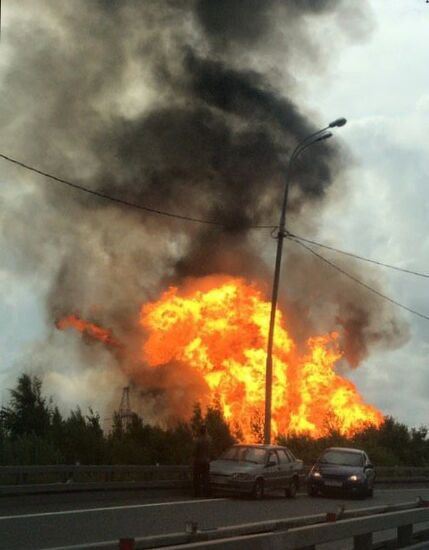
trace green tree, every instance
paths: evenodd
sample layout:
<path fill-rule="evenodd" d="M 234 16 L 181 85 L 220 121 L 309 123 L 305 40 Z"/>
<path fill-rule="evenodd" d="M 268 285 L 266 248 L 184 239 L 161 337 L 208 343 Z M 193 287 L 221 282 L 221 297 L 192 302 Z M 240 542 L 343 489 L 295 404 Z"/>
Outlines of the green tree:
<path fill-rule="evenodd" d="M 114 414 L 114 424 L 113 429 L 108 438 L 107 444 L 108 448 L 108 461 L 115 464 L 166 464 L 171 463 L 172 449 L 168 436 L 168 432 L 156 426 L 151 426 L 143 423 L 142 418 L 134 413 L 127 426 L 123 426 L 120 418 L 118 414 Z"/>
<path fill-rule="evenodd" d="M 194 439 L 192 427 L 190 424 L 183 422 L 179 422 L 174 428 L 169 430 L 167 436 L 169 444 L 169 463 L 179 465 L 183 464 L 190 464 L 192 458 L 192 454 L 194 443 Z"/>
<path fill-rule="evenodd" d="M 56 447 L 60 448 L 63 443 L 65 435 L 64 430 L 65 432 L 64 420 L 57 406 L 55 406 L 52 412 L 51 417 L 50 434 L 49 436 L 51 441 Z"/>
<path fill-rule="evenodd" d="M 8 438 L 0 442 L 0 464 L 7 465 L 33 465 L 56 464 L 64 463 L 64 458 L 59 449 L 46 438 L 30 433 L 12 439 Z"/>
<path fill-rule="evenodd" d="M 204 420 L 202 412 L 201 406 L 202 405 L 198 402 L 194 404 L 193 413 L 192 417 L 190 422 L 192 431 L 194 436 L 196 436 L 199 434 L 201 426 L 204 424 Z"/>
<path fill-rule="evenodd" d="M 36 376 L 32 377 L 27 374 L 22 374 L 18 379 L 17 385 L 15 389 L 10 390 L 11 397 L 10 402 L 8 407 L 3 407 L 1 411 L 1 422 L 6 433 L 12 438 L 16 438 L 26 434 L 33 434 L 37 436 L 46 436 L 49 430 L 51 415 L 51 407 L 41 393 L 42 383 L 41 379 Z"/>
<path fill-rule="evenodd" d="M 67 463 L 72 464 L 78 462 L 84 464 L 99 464 L 104 459 L 104 438 L 100 423 L 99 415 L 89 408 L 89 415 L 83 415 L 80 408 L 76 407 L 70 414 L 63 424 L 63 432 L 64 436 L 60 446 Z"/>
<path fill-rule="evenodd" d="M 212 458 L 216 458 L 225 450 L 236 442 L 230 430 L 229 424 L 226 422 L 219 402 L 215 401 L 212 405 L 208 407 L 205 416 L 204 421 L 206 425 L 208 433 L 211 439 L 211 450 Z"/>
<path fill-rule="evenodd" d="M 428 432 L 428 428 L 422 426 L 418 428 L 412 428 L 410 432 L 410 454 L 408 459 L 408 463 L 413 465 L 424 466 L 429 465 L 429 442 L 427 438 Z"/>

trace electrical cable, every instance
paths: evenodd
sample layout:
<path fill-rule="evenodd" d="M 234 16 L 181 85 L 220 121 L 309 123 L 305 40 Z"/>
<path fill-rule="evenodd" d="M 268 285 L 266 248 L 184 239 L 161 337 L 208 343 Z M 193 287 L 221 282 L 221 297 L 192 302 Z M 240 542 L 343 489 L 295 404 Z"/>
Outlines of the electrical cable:
<path fill-rule="evenodd" d="M 70 181 L 53 175 L 26 164 L 1 153 L 0 152 L 0 157 L 7 161 L 19 166 L 25 169 L 66 185 L 74 189 L 126 206 L 145 211 L 151 213 L 190 222 L 223 227 L 227 227 L 224 223 L 218 221 L 192 217 L 149 207 L 141 204 L 132 202 L 97 191 L 88 188 Z M 264 228 L 268 229 L 273 227 L 273 225 L 254 225 L 247 228 Z"/>
<path fill-rule="evenodd" d="M 222 227 L 227 227 L 224 223 L 218 221 L 192 217 L 149 207 L 147 206 L 122 199 L 91 189 L 43 171 L 10 157 L 4 154 L 0 153 L 0 158 L 19 166 L 25 169 L 68 186 L 74 189 L 129 207 L 145 211 L 154 214 L 189 222 Z M 364 261 L 402 272 L 425 278 L 429 278 L 429 274 L 421 273 L 371 259 L 349 252 L 338 249 L 288 232 L 287 235 L 301 241 L 345 255 Z M 278 226 L 274 224 L 268 225 L 249 225 L 245 229 L 271 229 L 272 237 Z"/>
<path fill-rule="evenodd" d="M 312 254 L 335 269 L 355 282 L 378 296 L 403 309 L 419 317 L 429 321 L 429 316 L 421 313 L 383 294 L 369 285 L 352 275 L 335 264 L 326 258 L 315 251 L 310 247 L 305 244 L 294 237 L 287 235 L 286 239 L 287 238 L 292 241 L 309 251 Z"/>
<path fill-rule="evenodd" d="M 371 259 L 349 252 L 309 239 L 296 235 L 292 233 L 287 233 L 292 237 L 299 240 L 331 251 L 341 254 L 363 261 L 398 271 L 414 275 L 420 277 L 425 278 L 429 278 L 429 274 L 424 273 L 415 271 L 385 263 L 372 259 Z"/>

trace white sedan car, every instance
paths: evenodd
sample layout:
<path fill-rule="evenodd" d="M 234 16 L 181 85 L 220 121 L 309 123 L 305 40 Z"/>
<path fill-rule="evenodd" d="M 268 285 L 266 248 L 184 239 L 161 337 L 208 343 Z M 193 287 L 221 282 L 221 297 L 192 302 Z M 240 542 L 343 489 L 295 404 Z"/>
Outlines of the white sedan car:
<path fill-rule="evenodd" d="M 242 444 L 231 447 L 216 460 L 210 463 L 210 483 L 212 491 L 224 491 L 251 494 L 254 498 L 261 499 L 267 491 L 275 489 L 284 489 L 286 497 L 294 497 L 299 487 L 299 477 L 303 469 L 303 462 L 295 457 L 287 447 L 272 445 L 251 445 Z"/>

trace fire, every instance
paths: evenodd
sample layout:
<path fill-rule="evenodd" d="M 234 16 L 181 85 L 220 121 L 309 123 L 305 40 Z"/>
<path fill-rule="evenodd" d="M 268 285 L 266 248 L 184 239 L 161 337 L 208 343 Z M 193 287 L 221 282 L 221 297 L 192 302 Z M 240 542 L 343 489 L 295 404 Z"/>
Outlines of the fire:
<path fill-rule="evenodd" d="M 197 279 L 180 290 L 173 286 L 162 295 L 158 301 L 144 305 L 141 310 L 140 323 L 145 328 L 146 336 L 142 346 L 142 359 L 147 366 L 154 369 L 170 363 L 185 364 L 199 374 L 206 383 L 208 400 L 215 399 L 220 403 L 225 417 L 240 430 L 244 439 L 250 442 L 260 440 L 265 400 L 265 367 L 270 304 L 256 285 L 248 283 L 243 279 L 224 276 Z M 346 435 L 351 435 L 369 425 L 378 426 L 383 422 L 383 415 L 374 407 L 364 403 L 355 386 L 336 372 L 335 367 L 343 355 L 339 343 L 339 335 L 335 332 L 307 339 L 305 352 L 300 354 L 286 327 L 282 312 L 277 310 L 273 352 L 272 425 L 273 435 L 294 433 L 320 437 L 333 428 Z M 58 329 L 74 328 L 89 337 L 122 351 L 124 346 L 110 331 L 72 314 L 56 322 Z"/>
<path fill-rule="evenodd" d="M 187 364 L 204 378 L 210 394 L 218 399 L 226 418 L 237 424 L 246 440 L 251 441 L 258 439 L 261 420 L 263 416 L 265 395 L 265 363 L 270 305 L 256 285 L 247 283 L 243 279 L 228 277 L 212 277 L 203 279 L 182 290 L 172 286 L 158 301 L 142 306 L 140 322 L 147 332 L 147 337 L 143 345 L 143 359 L 151 367 L 155 368 L 173 361 Z M 307 434 L 313 437 L 321 437 L 332 427 L 349 436 L 369 425 L 379 426 L 383 419 L 382 414 L 373 406 L 365 404 L 354 385 L 335 372 L 335 365 L 342 356 L 336 333 L 309 338 L 306 344 L 307 352 L 300 356 L 285 326 L 282 314 L 278 309 L 276 316 L 275 338 L 273 352 L 272 429 L 274 435 L 281 433 Z"/>
<path fill-rule="evenodd" d="M 68 328 L 73 328 L 82 333 L 87 335 L 93 339 L 98 340 L 111 347 L 116 348 L 122 348 L 122 344 L 113 335 L 112 330 L 103 328 L 95 324 L 82 319 L 74 315 L 70 315 L 61 319 L 56 322 L 56 327 L 61 330 L 64 330 Z"/>

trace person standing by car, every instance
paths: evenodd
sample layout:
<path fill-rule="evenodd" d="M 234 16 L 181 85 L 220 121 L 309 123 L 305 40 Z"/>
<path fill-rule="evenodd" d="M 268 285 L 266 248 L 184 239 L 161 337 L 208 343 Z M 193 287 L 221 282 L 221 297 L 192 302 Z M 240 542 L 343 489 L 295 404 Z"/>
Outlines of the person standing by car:
<path fill-rule="evenodd" d="M 195 442 L 193 454 L 193 488 L 194 496 L 209 496 L 210 488 L 209 470 L 210 468 L 210 440 L 207 432 L 206 425 L 201 425 L 198 436 Z"/>

